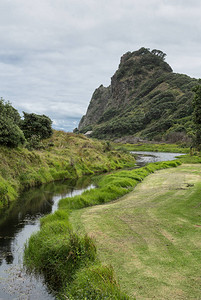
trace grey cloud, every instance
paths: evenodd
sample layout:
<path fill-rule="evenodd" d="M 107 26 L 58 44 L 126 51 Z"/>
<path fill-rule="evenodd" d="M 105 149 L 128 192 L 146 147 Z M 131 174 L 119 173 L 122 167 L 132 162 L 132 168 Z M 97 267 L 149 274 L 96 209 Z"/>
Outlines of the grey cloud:
<path fill-rule="evenodd" d="M 94 89 L 101 84 L 109 85 L 111 77 L 118 66 L 121 55 L 128 51 L 133 51 L 143 46 L 160 49 L 167 54 L 167 62 L 171 65 L 175 72 L 184 73 L 194 77 L 200 77 L 201 62 L 200 58 L 201 48 L 199 40 L 201 34 L 200 1 L 194 0 L 190 1 L 184 0 L 143 0 L 139 1 L 127 0 L 96 1 L 92 0 L 37 0 L 33 1 L 21 0 L 10 0 L 0 2 L 0 36 L 1 40 L 0 59 L 0 68 L 1 96 L 12 102 L 15 107 L 21 111 L 34 112 L 48 115 L 53 119 L 55 128 L 73 128 L 77 121 L 85 112 Z"/>

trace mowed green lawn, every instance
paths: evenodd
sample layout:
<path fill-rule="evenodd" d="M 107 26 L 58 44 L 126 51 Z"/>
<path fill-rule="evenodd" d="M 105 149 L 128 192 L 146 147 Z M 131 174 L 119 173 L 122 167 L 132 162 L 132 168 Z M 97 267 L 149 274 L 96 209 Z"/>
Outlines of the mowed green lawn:
<path fill-rule="evenodd" d="M 101 261 L 111 264 L 115 271 L 122 289 L 133 299 L 201 299 L 201 165 L 182 165 L 176 168 L 162 170 L 150 175 L 131 192 L 117 201 L 107 204 L 74 211 L 71 215 L 71 221 L 76 229 L 86 232 L 95 239 L 98 250 L 98 255 Z"/>

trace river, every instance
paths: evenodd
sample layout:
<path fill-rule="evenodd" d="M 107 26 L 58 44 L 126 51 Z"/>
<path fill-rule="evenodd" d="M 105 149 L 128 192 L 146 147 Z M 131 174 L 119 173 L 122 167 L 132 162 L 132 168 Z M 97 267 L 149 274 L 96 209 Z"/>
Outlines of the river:
<path fill-rule="evenodd" d="M 87 189 L 94 188 L 90 177 L 84 177 L 76 182 L 70 181 L 57 182 L 44 185 L 38 188 L 33 188 L 23 193 L 19 199 L 10 205 L 10 207 L 0 210 L 0 300 L 35 300 L 39 299 L 48 300 L 52 300 L 56 298 L 53 292 L 50 291 L 42 276 L 29 275 L 24 272 L 23 265 L 23 253 L 24 245 L 30 236 L 40 228 L 40 218 L 45 215 L 54 212 L 57 208 L 58 203 L 60 199 L 80 194 Z M 151 162 L 173 160 L 176 156 L 183 155 L 176 153 L 148 152 L 142 152 L 132 151 L 137 157 L 137 168 Z"/>

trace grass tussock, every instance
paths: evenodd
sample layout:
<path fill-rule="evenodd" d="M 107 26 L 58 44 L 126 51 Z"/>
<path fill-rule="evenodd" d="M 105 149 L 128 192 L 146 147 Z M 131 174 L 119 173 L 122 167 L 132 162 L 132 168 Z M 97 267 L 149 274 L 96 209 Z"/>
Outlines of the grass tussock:
<path fill-rule="evenodd" d="M 65 291 L 65 296 L 60 299 L 65 299 L 74 300 L 87 299 L 94 300 L 92 299 L 100 300 L 104 299 L 111 300 L 127 300 L 130 298 L 123 293 L 120 289 L 119 285 L 115 277 L 114 271 L 112 267 L 105 265 L 98 264 L 87 267 L 89 268 L 84 268 L 78 271 L 72 284 L 70 290 L 68 287 Z"/>
<path fill-rule="evenodd" d="M 133 166 L 135 161 L 131 154 L 116 151 L 111 148 L 109 148 L 107 143 L 86 138 L 84 135 L 78 135 L 71 133 L 67 133 L 60 131 L 54 131 L 53 136 L 41 143 L 41 149 L 30 151 L 24 148 L 16 148 L 12 149 L 6 147 L 0 146 L 0 207 L 17 198 L 18 195 L 22 190 L 45 183 L 57 180 L 70 179 L 75 179 L 87 175 L 101 173 L 125 167 Z"/>
<path fill-rule="evenodd" d="M 38 273 L 43 273 L 51 284 L 60 288 L 61 294 L 60 299 L 95 299 L 120 299 L 125 300 L 129 298 L 122 293 L 116 280 L 112 268 L 108 266 L 101 265 L 96 256 L 96 248 L 93 239 L 85 235 L 78 234 L 73 231 L 69 219 L 69 213 L 73 210 L 108 202 L 116 199 L 129 192 L 141 181 L 148 175 L 157 170 L 171 167 L 175 167 L 181 164 L 178 160 L 169 162 L 154 163 L 142 168 L 129 171 L 121 171 L 103 176 L 99 177 L 98 188 L 85 191 L 82 195 L 78 196 L 70 197 L 60 200 L 59 206 L 59 210 L 53 214 L 46 217 L 42 218 L 40 231 L 31 237 L 25 249 L 24 260 L 25 264 L 30 271 L 34 271 Z"/>

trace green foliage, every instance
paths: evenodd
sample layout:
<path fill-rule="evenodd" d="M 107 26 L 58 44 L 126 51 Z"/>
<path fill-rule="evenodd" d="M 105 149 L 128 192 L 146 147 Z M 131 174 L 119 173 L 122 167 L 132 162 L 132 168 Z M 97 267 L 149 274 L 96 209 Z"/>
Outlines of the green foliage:
<path fill-rule="evenodd" d="M 145 167 L 139 169 L 135 169 L 131 171 L 120 171 L 116 173 L 103 176 L 98 183 L 98 188 L 85 191 L 81 195 L 70 197 L 60 200 L 59 205 L 59 209 L 65 209 L 69 210 L 74 209 L 78 209 L 90 206 L 109 202 L 122 196 L 128 193 L 133 188 L 142 180 L 148 175 L 156 170 L 163 168 L 172 167 L 182 164 L 178 161 L 172 161 L 170 162 L 163 162 L 151 164 Z"/>
<path fill-rule="evenodd" d="M 0 102 L 0 144 L 9 147 L 17 147 L 25 143 L 26 139 L 28 139 L 27 148 L 32 149 L 40 149 L 42 145 L 40 144 L 40 140 L 47 138 L 51 136 L 53 132 L 51 127 L 52 121 L 47 116 L 43 115 L 30 114 L 24 113 L 24 120 L 21 120 L 20 116 L 17 110 L 8 102 L 5 102 L 1 97 Z"/>
<path fill-rule="evenodd" d="M 16 147 L 24 143 L 25 142 L 25 138 L 23 133 L 21 129 L 19 128 L 20 116 L 16 109 L 13 108 L 9 102 L 4 102 L 4 101 L 1 97 L 0 102 L 0 144 L 9 147 Z"/>
<path fill-rule="evenodd" d="M 113 150 L 109 142 L 101 142 L 86 138 L 84 135 L 54 131 L 54 134 L 48 139 L 41 141 L 39 141 L 40 151 L 36 150 L 29 151 L 28 149 L 22 148 L 17 148 L 11 149 L 0 145 L 0 182 L 7 187 L 7 192 L 5 193 L 3 188 L 0 188 L 0 207 L 12 200 L 16 199 L 19 192 L 30 187 L 39 185 L 56 180 L 69 179 L 74 179 L 84 176 L 121 168 L 133 166 L 135 163 L 135 159 L 129 154 Z"/>
<path fill-rule="evenodd" d="M 32 113 L 30 114 L 23 112 L 24 114 L 24 118 L 21 123 L 21 128 L 23 131 L 26 138 L 29 139 L 33 137 L 34 136 L 38 136 L 39 139 L 45 139 L 51 137 L 51 136 L 53 132 L 51 125 L 52 125 L 52 122 L 50 118 L 44 115 L 39 115 Z"/>
<path fill-rule="evenodd" d="M 129 52 L 122 56 L 119 68 L 112 78 L 111 86 L 105 88 L 108 92 L 108 102 L 105 103 L 105 99 L 101 93 L 96 95 L 96 102 L 90 104 L 87 114 L 84 118 L 85 122 L 93 132 L 93 137 L 101 139 L 114 139 L 125 136 L 133 135 L 144 139 L 153 140 L 185 142 L 191 143 L 194 133 L 194 129 L 191 125 L 183 123 L 183 129 L 176 125 L 181 123 L 181 119 L 186 118 L 192 118 L 193 107 L 192 103 L 193 99 L 192 87 L 197 84 L 197 80 L 186 75 L 173 73 L 171 67 L 164 61 L 166 54 L 159 50 L 155 49 L 151 51 L 147 48 L 142 48 L 134 52 Z M 93 117 L 97 103 L 104 103 L 101 107 L 97 106 L 97 108 L 101 108 L 102 114 L 96 121 Z M 85 132 L 86 130 L 81 124 L 80 129 Z"/>
<path fill-rule="evenodd" d="M 116 150 L 129 151 L 146 151 L 163 152 L 182 153 L 189 153 L 190 150 L 189 147 L 184 146 L 180 145 L 172 144 L 158 143 L 160 144 L 152 143 L 140 143 L 138 144 L 113 144 L 113 146 Z"/>
<path fill-rule="evenodd" d="M 111 267 L 101 265 L 97 265 L 96 248 L 92 239 L 87 236 L 79 235 L 72 231 L 68 216 L 70 210 L 83 208 L 92 205 L 103 203 L 114 200 L 130 191 L 139 182 L 148 175 L 156 170 L 163 168 L 175 167 L 182 163 L 178 161 L 172 161 L 152 164 L 142 168 L 129 171 L 122 171 L 101 177 L 98 183 L 98 188 L 85 191 L 82 195 L 60 200 L 58 212 L 44 218 L 41 221 L 42 226 L 39 232 L 31 236 L 30 240 L 25 249 L 24 261 L 29 270 L 34 270 L 38 273 L 43 273 L 48 281 L 54 286 L 59 287 L 62 292 L 61 300 L 67 298 L 72 300 L 79 299 L 125 299 L 129 298 L 122 293 L 116 280 L 113 271 Z"/>
<path fill-rule="evenodd" d="M 58 221 L 46 223 L 39 232 L 31 236 L 29 242 L 29 246 L 25 246 L 24 259 L 26 265 L 30 271 L 34 269 L 39 272 L 43 272 L 47 280 L 55 287 L 60 288 L 67 282 L 71 281 L 77 269 L 86 265 L 90 261 L 94 261 L 96 254 L 96 249 L 92 240 L 87 236 L 80 237 L 67 226 L 66 222 L 56 220 Z"/>
<path fill-rule="evenodd" d="M 43 148 L 43 144 L 42 144 L 40 136 L 39 136 L 35 134 L 33 135 L 29 138 L 27 140 L 26 148 L 30 150 L 36 149 L 38 150 Z"/>
<path fill-rule="evenodd" d="M 192 148 L 192 153 L 188 155 L 186 155 L 179 157 L 179 159 L 182 163 L 191 164 L 200 164 L 201 162 L 201 153 L 195 151 L 195 153 Z"/>
<path fill-rule="evenodd" d="M 0 101 L 0 114 L 8 117 L 16 124 L 19 124 L 21 119 L 19 114 L 17 110 L 13 107 L 12 106 L 10 102 L 5 102 L 3 98 L 1 98 Z"/>
<path fill-rule="evenodd" d="M 127 300 L 130 298 L 123 293 L 122 293 L 118 284 L 115 278 L 114 272 L 111 266 L 103 265 L 97 264 L 99 265 L 94 265 L 87 268 L 82 269 L 78 272 L 77 272 L 74 280 L 70 286 L 69 286 L 65 292 L 65 296 L 60 299 L 66 299 L 66 295 L 70 300 L 78 300 L 82 299 L 93 300 L 100 300 L 104 299 L 111 300 Z"/>
<path fill-rule="evenodd" d="M 116 108 L 111 108 L 107 110 L 106 110 L 98 121 L 98 123 L 101 123 L 109 120 L 114 117 L 114 116 L 119 114 L 119 110 Z M 91 128 L 92 130 L 92 127 Z"/>
<path fill-rule="evenodd" d="M 201 84 L 199 84 L 193 88 L 193 90 L 195 93 L 194 99 L 193 102 L 194 111 L 193 112 L 193 118 L 195 126 L 196 131 L 195 132 L 195 144 L 198 149 L 201 149 Z M 201 83 L 201 81 L 200 79 L 199 83 Z"/>

